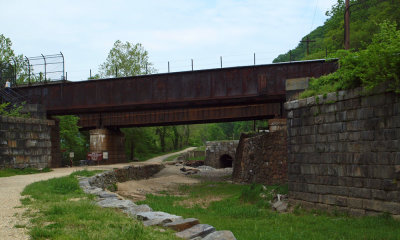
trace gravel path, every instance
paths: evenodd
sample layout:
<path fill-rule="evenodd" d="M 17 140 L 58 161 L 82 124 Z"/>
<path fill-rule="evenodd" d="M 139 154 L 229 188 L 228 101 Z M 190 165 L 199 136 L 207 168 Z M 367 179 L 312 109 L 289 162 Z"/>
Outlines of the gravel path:
<path fill-rule="evenodd" d="M 22 175 L 0 178 L 0 240 L 29 239 L 25 228 L 15 228 L 15 224 L 24 224 L 26 220 L 21 218 L 21 215 L 25 209 L 16 207 L 21 206 L 20 201 L 20 194 L 26 186 L 34 182 L 68 175 L 75 171 L 86 169 L 93 170 L 111 170 L 114 168 L 119 168 L 133 164 L 138 165 L 149 163 L 163 162 L 161 161 L 169 156 L 177 153 L 171 153 L 151 159 L 145 162 L 113 164 L 114 165 L 105 165 L 85 167 L 61 168 L 55 168 L 52 172 L 28 175 Z M 178 153 L 187 151 L 195 148 L 188 148 Z"/>
<path fill-rule="evenodd" d="M 181 151 L 168 154 L 153 158 L 146 161 L 148 163 L 161 163 L 162 161 L 170 156 L 177 154 L 179 154 L 189 151 L 196 149 L 196 147 L 190 147 L 188 148 L 187 148 Z"/>

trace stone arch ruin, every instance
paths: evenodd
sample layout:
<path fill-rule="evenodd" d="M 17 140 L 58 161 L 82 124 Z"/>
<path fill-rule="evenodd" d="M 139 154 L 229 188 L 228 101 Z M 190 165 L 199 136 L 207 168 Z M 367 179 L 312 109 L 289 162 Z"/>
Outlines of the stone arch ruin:
<path fill-rule="evenodd" d="M 233 159 L 230 155 L 226 154 L 223 154 L 219 159 L 219 164 L 220 168 L 229 168 L 233 167 Z"/>
<path fill-rule="evenodd" d="M 239 142 L 240 141 L 234 140 L 230 140 L 232 141 L 212 141 L 206 142 L 206 155 L 204 164 L 215 168 L 221 168 L 232 167 L 235 160 L 236 149 Z"/>

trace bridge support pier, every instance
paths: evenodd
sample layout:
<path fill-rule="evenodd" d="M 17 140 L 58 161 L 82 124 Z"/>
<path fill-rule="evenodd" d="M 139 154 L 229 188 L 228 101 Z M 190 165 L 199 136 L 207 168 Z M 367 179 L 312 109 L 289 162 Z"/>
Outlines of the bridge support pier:
<path fill-rule="evenodd" d="M 90 152 L 95 152 L 99 153 L 108 152 L 108 159 L 104 159 L 100 164 L 110 164 L 117 163 L 126 162 L 126 159 L 124 145 L 125 141 L 124 134 L 118 129 L 109 129 L 103 128 L 105 129 L 95 129 L 89 131 L 90 135 Z"/>

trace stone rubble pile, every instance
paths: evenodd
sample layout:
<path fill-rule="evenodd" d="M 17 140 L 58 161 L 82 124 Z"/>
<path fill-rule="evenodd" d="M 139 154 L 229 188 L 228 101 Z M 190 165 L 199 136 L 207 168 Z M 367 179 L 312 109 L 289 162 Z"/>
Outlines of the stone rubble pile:
<path fill-rule="evenodd" d="M 201 224 L 196 218 L 189 218 L 185 219 L 180 216 L 173 215 L 165 212 L 154 211 L 147 205 L 137 205 L 131 201 L 122 199 L 120 196 L 114 193 L 106 191 L 90 183 L 95 179 L 99 183 L 99 176 L 107 176 L 111 175 L 106 172 L 97 175 L 93 177 L 79 179 L 79 184 L 85 193 L 97 195 L 96 204 L 101 207 L 114 208 L 120 209 L 131 217 L 143 221 L 144 226 L 160 226 L 172 229 L 177 231 L 176 236 L 185 239 L 194 239 L 198 240 L 202 239 L 209 240 L 236 240 L 232 232 L 228 231 L 215 231 L 214 227 L 207 224 Z"/>

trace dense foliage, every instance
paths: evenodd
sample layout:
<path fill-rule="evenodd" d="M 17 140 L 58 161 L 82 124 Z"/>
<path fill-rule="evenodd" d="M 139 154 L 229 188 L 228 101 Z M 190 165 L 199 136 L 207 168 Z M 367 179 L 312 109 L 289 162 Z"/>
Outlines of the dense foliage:
<path fill-rule="evenodd" d="M 69 165 L 69 153 L 74 151 L 74 160 L 78 161 L 79 160 L 86 159 L 86 155 L 89 150 L 89 141 L 88 132 L 80 132 L 77 124 L 79 119 L 76 116 L 69 115 L 65 116 L 58 116 L 59 121 L 60 133 L 60 141 L 62 153 L 63 165 Z"/>
<path fill-rule="evenodd" d="M 387 89 L 400 93 L 400 30 L 396 30 L 396 24 L 384 21 L 380 26 L 380 31 L 372 37 L 372 41 L 365 49 L 358 51 L 353 51 L 340 50 L 336 53 L 339 58 L 340 68 L 334 73 L 310 81 L 310 85 L 308 90 L 301 95 L 305 97 L 317 94 L 362 86 L 368 90 L 372 89 L 381 84 L 387 84 Z"/>
<path fill-rule="evenodd" d="M 9 103 L 1 103 L 0 106 L 0 115 L 7 116 L 15 117 L 19 117 L 28 118 L 29 116 L 29 114 L 25 114 L 21 112 L 22 109 L 24 105 L 24 103 L 21 105 L 12 105 Z"/>
<path fill-rule="evenodd" d="M 385 21 L 400 24 L 400 1 L 396 0 L 350 0 L 350 11 L 351 15 L 350 26 L 350 30 L 351 48 L 355 51 L 366 49 L 372 41 L 372 36 L 380 31 L 379 24 Z M 336 51 L 344 48 L 344 13 L 345 5 L 344 0 L 339 0 L 326 14 L 329 18 L 325 21 L 324 25 L 317 28 L 301 39 L 304 40 L 308 37 L 316 42 L 310 43 L 310 56 L 306 55 L 307 44 L 299 42 L 298 46 L 291 50 L 292 56 L 292 61 L 311 59 L 319 59 L 329 57 L 337 57 Z M 289 61 L 290 55 L 290 50 L 287 53 L 279 55 L 273 62 L 284 62 Z"/>

